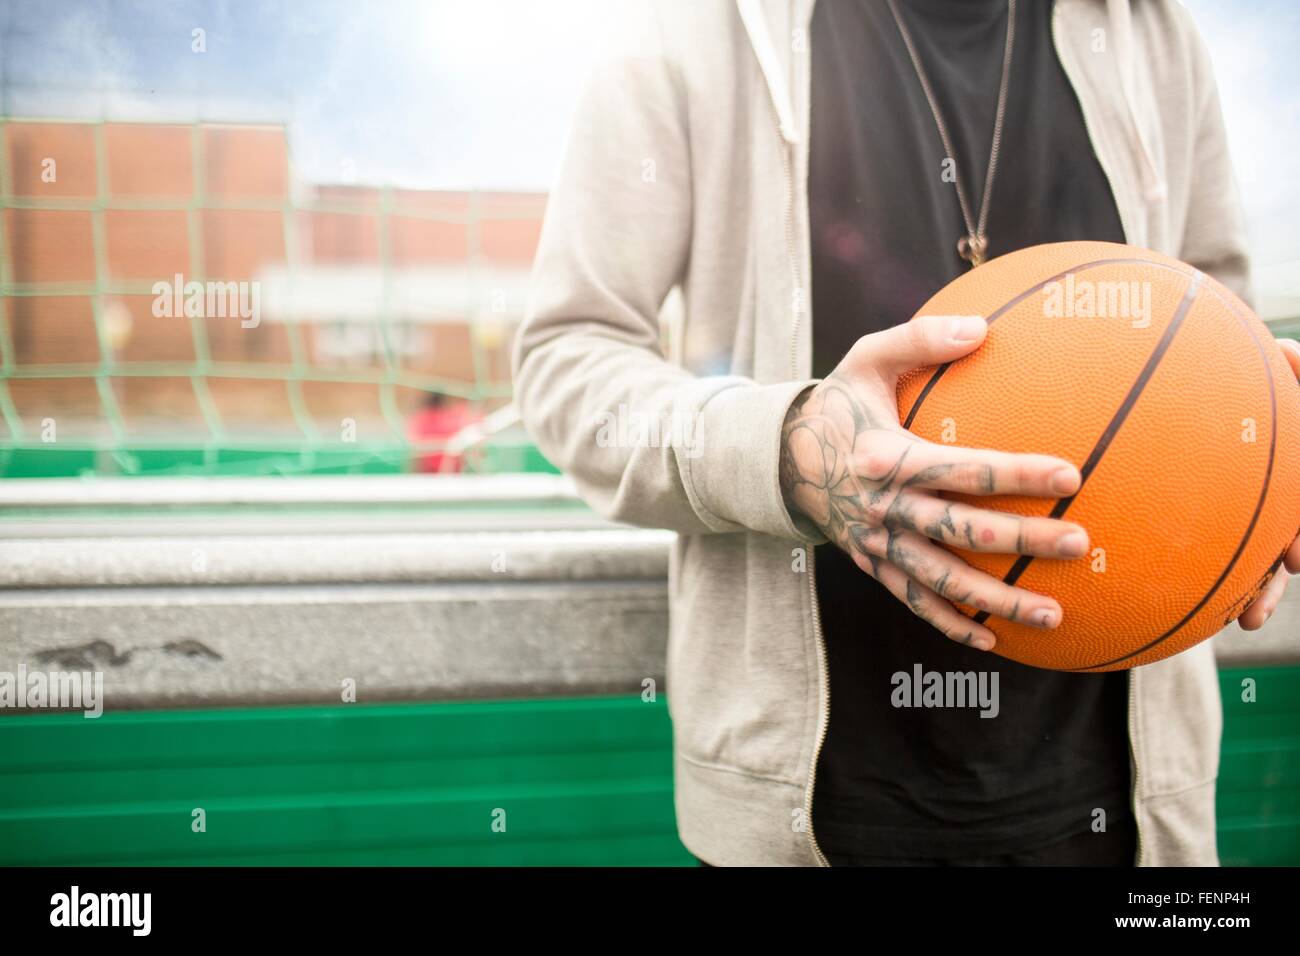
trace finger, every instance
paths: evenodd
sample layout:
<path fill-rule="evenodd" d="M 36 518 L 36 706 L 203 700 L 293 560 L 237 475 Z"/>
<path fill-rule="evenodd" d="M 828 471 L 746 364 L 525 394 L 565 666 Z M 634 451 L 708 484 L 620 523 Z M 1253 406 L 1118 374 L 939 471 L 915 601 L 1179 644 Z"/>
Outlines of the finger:
<path fill-rule="evenodd" d="M 1284 556 L 1284 563 L 1286 570 L 1293 574 L 1300 574 L 1300 535 L 1293 542 L 1287 551 Z"/>
<path fill-rule="evenodd" d="M 989 650 L 996 644 L 996 637 L 992 631 L 962 614 L 931 590 L 918 583 L 888 561 L 878 559 L 872 564 L 862 567 L 916 614 L 951 640 L 981 650 Z"/>
<path fill-rule="evenodd" d="M 987 322 L 981 316 L 918 316 L 910 321 L 861 338 L 855 344 L 847 357 L 852 366 L 866 372 L 874 372 L 891 383 L 904 373 L 916 368 L 951 362 L 975 350 L 984 340 L 987 330 Z"/>
<path fill-rule="evenodd" d="M 945 544 L 971 551 L 1028 555 L 1066 559 L 1081 557 L 1088 552 L 1089 538 L 1082 526 L 1061 520 L 1035 516 L 1023 516 L 969 506 L 963 503 L 944 500 L 928 495 L 907 491 L 896 495 L 881 521 L 891 529 L 913 531 Z"/>
<path fill-rule="evenodd" d="M 938 547 L 919 534 L 905 532 L 889 534 L 884 558 L 947 601 L 974 607 L 1010 621 L 1042 628 L 1054 628 L 1060 624 L 1063 610 L 1054 599 L 1008 584 L 993 576 L 972 567 L 959 557 Z"/>
<path fill-rule="evenodd" d="M 1300 343 L 1292 339 L 1278 339 L 1277 343 L 1282 350 L 1296 376 L 1300 380 Z M 1297 537 L 1284 555 L 1284 565 L 1286 570 L 1292 574 L 1300 574 L 1300 536 Z"/>
<path fill-rule="evenodd" d="M 1040 497 L 1066 497 L 1077 492 L 1082 481 L 1077 468 L 1066 460 L 1048 455 L 1011 453 L 914 441 L 909 434 L 906 439 L 876 440 L 864 457 L 862 469 L 871 475 L 888 473 L 903 449 L 909 449 L 905 466 L 898 475 L 903 486 L 951 491 L 975 495 L 1022 495 Z"/>
<path fill-rule="evenodd" d="M 1291 367 L 1294 374 L 1300 379 L 1300 343 L 1293 339 L 1283 338 L 1276 341 Z M 1300 574 L 1300 536 L 1298 536 L 1284 555 L 1284 565 L 1286 570 L 1293 574 Z"/>
<path fill-rule="evenodd" d="M 1292 339 L 1278 339 L 1277 343 L 1283 352 L 1289 363 L 1295 375 L 1300 379 L 1300 343 Z"/>
<path fill-rule="evenodd" d="M 1271 580 L 1261 593 L 1238 619 L 1239 625 L 1245 630 L 1255 630 L 1263 626 L 1275 611 L 1287 586 L 1289 575 L 1285 568 L 1279 567 Z"/>

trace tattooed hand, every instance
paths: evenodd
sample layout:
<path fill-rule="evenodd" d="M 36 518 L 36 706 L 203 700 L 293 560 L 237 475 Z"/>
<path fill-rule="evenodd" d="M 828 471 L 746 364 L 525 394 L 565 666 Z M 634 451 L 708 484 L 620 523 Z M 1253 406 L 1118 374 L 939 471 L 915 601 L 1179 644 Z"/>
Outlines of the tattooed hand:
<path fill-rule="evenodd" d="M 1086 554 L 1090 543 L 1082 527 L 1059 520 L 1013 515 L 946 500 L 933 492 L 944 490 L 981 495 L 1004 494 L 1060 498 L 1077 492 L 1081 479 L 1074 465 L 1053 457 L 936 445 L 915 436 L 900 426 L 896 397 L 897 379 L 910 369 L 952 361 L 978 348 L 988 328 L 983 318 L 928 316 L 859 339 L 829 377 L 800 396 L 788 413 L 782 430 L 780 477 L 788 508 L 808 516 L 828 538 L 916 613 L 951 639 L 988 651 L 996 641 L 992 631 L 959 612 L 951 602 L 970 605 L 1007 619 L 1045 628 L 1058 627 L 1063 612 L 1052 598 L 1011 586 L 973 567 L 935 542 L 970 550 L 1071 558 Z"/>

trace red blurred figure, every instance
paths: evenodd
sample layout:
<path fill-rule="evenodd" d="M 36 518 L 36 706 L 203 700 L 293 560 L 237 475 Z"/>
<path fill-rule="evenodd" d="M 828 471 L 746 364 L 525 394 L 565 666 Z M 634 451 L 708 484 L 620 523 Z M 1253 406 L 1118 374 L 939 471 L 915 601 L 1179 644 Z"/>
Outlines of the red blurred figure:
<path fill-rule="evenodd" d="M 408 439 L 413 443 L 444 442 L 479 418 L 464 399 L 454 399 L 441 393 L 430 393 L 426 397 L 422 408 L 413 414 L 408 421 Z M 414 470 L 420 473 L 461 472 L 463 465 L 463 455 L 438 450 L 416 455 Z"/>

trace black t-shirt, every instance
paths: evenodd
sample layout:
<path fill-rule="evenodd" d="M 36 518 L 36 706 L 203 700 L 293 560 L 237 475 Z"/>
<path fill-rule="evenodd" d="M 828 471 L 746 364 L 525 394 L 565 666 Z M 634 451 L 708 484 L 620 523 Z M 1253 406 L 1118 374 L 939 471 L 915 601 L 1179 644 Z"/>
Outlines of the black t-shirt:
<path fill-rule="evenodd" d="M 818 841 L 833 863 L 877 856 L 934 859 L 1027 851 L 1088 831 L 1100 807 L 1109 827 L 1130 823 L 1126 673 L 1072 674 L 1036 669 L 953 643 L 920 619 L 832 545 L 817 548 L 816 582 L 829 661 L 832 707 L 828 734 L 818 764 L 813 814 Z M 810 170 L 815 375 L 828 373 L 858 337 L 908 320 L 932 294 L 970 267 L 956 253 L 956 240 L 966 232 L 953 184 L 943 179 L 944 148 L 899 30 L 883 0 L 819 0 L 813 17 Z M 1080 239 L 1125 241 L 1106 177 L 1092 150 L 1077 99 L 1055 55 L 1049 0 L 1020 0 L 1006 115 L 987 228 L 990 257 L 1040 243 Z M 902 0 L 900 4 L 957 152 L 956 169 L 977 217 L 992 137 L 1007 23 L 1006 0 Z M 894 674 L 929 672 L 998 674 L 998 716 L 982 718 L 980 708 L 896 708 Z"/>

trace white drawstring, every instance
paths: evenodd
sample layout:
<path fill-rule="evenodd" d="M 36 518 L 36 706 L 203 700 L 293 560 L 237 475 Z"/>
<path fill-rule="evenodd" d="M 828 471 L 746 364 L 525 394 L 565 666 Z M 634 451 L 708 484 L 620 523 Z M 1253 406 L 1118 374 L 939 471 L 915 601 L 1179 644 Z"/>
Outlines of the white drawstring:
<path fill-rule="evenodd" d="M 1136 86 L 1134 78 L 1135 57 L 1129 0 L 1107 0 L 1109 18 L 1113 28 L 1115 53 L 1128 120 L 1128 131 L 1130 142 L 1138 156 L 1144 200 L 1151 204 L 1163 202 L 1167 195 L 1167 186 L 1155 161 L 1142 131 L 1136 106 Z"/>
<path fill-rule="evenodd" d="M 737 0 L 739 14 L 748 34 L 777 113 L 782 138 L 789 143 L 797 142 L 799 137 L 790 94 L 759 0 Z"/>

